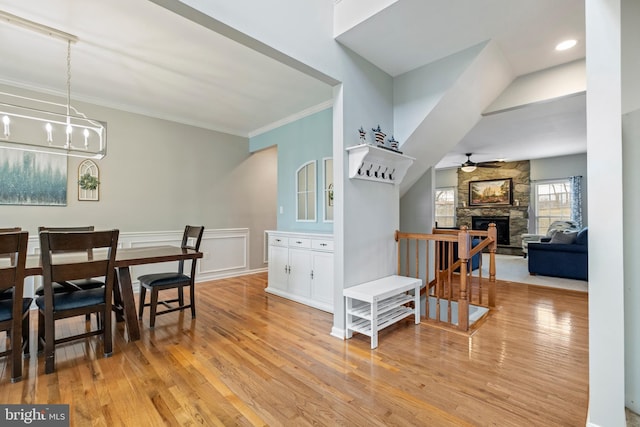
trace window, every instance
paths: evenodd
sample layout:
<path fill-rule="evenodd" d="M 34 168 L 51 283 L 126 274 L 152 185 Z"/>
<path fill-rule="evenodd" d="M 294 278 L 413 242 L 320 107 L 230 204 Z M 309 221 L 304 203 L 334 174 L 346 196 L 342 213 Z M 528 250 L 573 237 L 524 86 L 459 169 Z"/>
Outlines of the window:
<path fill-rule="evenodd" d="M 536 233 L 541 234 L 546 233 L 551 223 L 557 220 L 571 220 L 572 188 L 570 178 L 550 181 L 541 181 L 535 184 L 534 189 L 535 219 Z"/>
<path fill-rule="evenodd" d="M 297 178 L 296 183 L 296 194 L 297 198 L 296 209 L 296 217 L 297 221 L 311 222 L 316 221 L 316 165 L 314 160 L 301 166 L 296 173 Z"/>
<path fill-rule="evenodd" d="M 445 188 L 437 188 L 435 194 L 435 220 L 438 227 L 455 227 L 456 223 L 455 212 L 455 187 L 447 187 Z"/>

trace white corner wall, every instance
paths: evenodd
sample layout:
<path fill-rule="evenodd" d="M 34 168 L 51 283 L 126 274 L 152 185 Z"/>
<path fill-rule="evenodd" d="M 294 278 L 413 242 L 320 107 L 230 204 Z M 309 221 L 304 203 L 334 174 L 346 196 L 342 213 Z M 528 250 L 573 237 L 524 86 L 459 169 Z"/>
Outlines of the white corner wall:
<path fill-rule="evenodd" d="M 589 249 L 589 426 L 625 426 L 624 400 L 624 302 L 623 219 L 623 198 L 621 118 L 621 44 L 620 11 L 621 0 L 586 0 L 587 108 L 587 163 L 589 175 L 589 214 L 590 218 Z"/>
<path fill-rule="evenodd" d="M 640 326 L 640 311 L 637 306 L 640 298 L 640 240 L 640 170 L 637 166 L 640 161 L 640 77 L 640 24 L 640 2 L 636 0 L 622 0 L 622 7 L 622 124 L 624 207 L 624 238 L 625 286 L 624 290 L 625 336 L 625 405 L 635 412 L 640 414 Z"/>

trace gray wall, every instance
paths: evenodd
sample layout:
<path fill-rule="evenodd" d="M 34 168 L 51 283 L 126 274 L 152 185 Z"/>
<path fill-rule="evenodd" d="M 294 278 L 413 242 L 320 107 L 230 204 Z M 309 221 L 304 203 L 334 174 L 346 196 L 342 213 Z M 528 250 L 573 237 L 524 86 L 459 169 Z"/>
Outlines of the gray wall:
<path fill-rule="evenodd" d="M 250 269 L 263 268 L 263 230 L 275 227 L 277 162 L 275 150 L 266 150 L 250 156 L 248 139 L 104 107 L 74 102 L 73 104 L 89 117 L 101 119 L 108 122 L 108 138 L 107 157 L 96 161 L 100 169 L 100 200 L 96 202 L 77 201 L 78 166 L 82 159 L 68 157 L 67 207 L 60 207 L 0 205 L 0 227 L 19 226 L 33 234 L 40 225 L 56 226 L 94 225 L 98 228 L 117 228 L 124 232 L 182 230 L 185 224 L 202 224 L 207 228 L 250 228 Z M 27 93 L 11 88 L 12 92 Z"/>
<path fill-rule="evenodd" d="M 434 208 L 433 193 L 434 183 L 433 168 L 431 168 L 414 184 L 400 200 L 400 230 L 404 232 L 421 233 L 431 233 L 434 223 Z"/>

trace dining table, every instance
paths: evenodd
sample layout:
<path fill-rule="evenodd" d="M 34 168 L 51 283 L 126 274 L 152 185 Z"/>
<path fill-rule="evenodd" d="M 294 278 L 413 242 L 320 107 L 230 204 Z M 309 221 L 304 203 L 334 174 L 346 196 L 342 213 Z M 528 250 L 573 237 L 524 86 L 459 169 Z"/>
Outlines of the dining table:
<path fill-rule="evenodd" d="M 129 248 L 118 248 L 116 252 L 115 266 L 117 279 L 114 285 L 114 296 L 113 305 L 117 320 L 125 322 L 129 341 L 136 341 L 140 339 L 140 328 L 137 314 L 130 268 L 133 266 L 184 260 L 195 260 L 203 257 L 202 252 L 169 245 L 149 246 Z M 25 271 L 25 276 L 33 276 L 42 275 L 42 267 L 40 254 L 27 255 Z"/>

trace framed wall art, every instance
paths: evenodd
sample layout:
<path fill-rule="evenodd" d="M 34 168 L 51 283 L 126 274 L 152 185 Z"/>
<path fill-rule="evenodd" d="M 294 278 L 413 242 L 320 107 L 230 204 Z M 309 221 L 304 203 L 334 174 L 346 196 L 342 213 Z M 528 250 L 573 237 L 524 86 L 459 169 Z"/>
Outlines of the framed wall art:
<path fill-rule="evenodd" d="M 11 149 L 2 147 L 0 151 L 0 205 L 29 205 L 52 206 L 67 206 L 67 156 Z"/>
<path fill-rule="evenodd" d="M 78 172 L 78 200 L 83 201 L 99 201 L 99 187 L 100 183 L 99 178 L 99 169 L 96 163 L 91 160 L 85 160 L 79 165 Z"/>
<path fill-rule="evenodd" d="M 513 200 L 512 182 L 512 178 L 506 178 L 504 179 L 499 179 L 479 181 L 473 181 L 469 182 L 469 206 L 500 206 L 511 205 Z"/>

